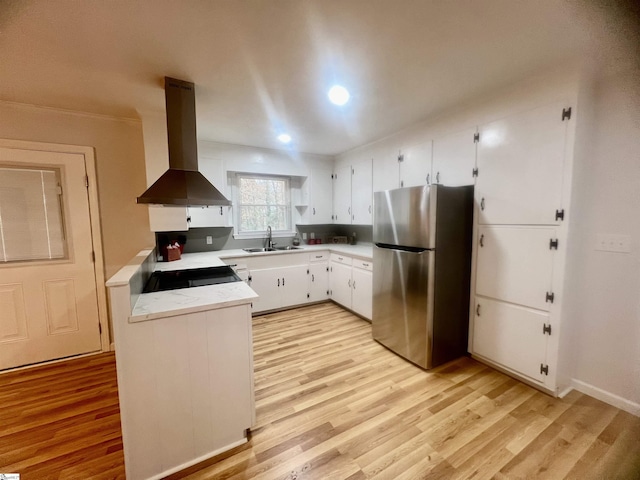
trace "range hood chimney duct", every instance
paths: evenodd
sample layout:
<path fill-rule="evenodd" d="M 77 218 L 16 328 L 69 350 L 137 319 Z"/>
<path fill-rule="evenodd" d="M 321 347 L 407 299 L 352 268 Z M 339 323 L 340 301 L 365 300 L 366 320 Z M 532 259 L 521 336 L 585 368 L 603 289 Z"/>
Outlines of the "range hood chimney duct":
<path fill-rule="evenodd" d="M 158 204 L 170 206 L 228 206 L 232 203 L 206 179 L 198 170 L 195 100 L 195 89 L 193 83 L 165 77 L 165 90 L 168 142 L 169 152 L 169 169 L 137 199 L 137 204 Z"/>

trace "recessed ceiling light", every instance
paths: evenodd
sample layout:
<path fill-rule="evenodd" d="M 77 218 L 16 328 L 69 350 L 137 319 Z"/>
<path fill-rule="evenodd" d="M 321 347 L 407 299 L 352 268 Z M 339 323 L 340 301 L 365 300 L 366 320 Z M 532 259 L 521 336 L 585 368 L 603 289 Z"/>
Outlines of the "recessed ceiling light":
<path fill-rule="evenodd" d="M 328 91 L 328 96 L 331 102 L 337 105 L 341 106 L 347 103 L 350 97 L 349 93 L 345 87 L 339 85 L 335 85 Z"/>
<path fill-rule="evenodd" d="M 278 135 L 277 139 L 281 142 L 286 144 L 292 141 L 291 136 L 285 133 L 281 133 L 283 134 Z"/>

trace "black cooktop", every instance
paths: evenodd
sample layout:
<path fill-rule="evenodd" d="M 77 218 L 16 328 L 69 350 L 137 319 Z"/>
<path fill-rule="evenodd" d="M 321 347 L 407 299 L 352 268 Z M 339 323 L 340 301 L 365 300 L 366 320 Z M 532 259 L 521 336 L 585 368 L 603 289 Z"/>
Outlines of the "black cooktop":
<path fill-rule="evenodd" d="M 193 269 L 169 271 L 157 271 L 152 274 L 145 286 L 142 293 L 146 293 L 185 288 L 234 282 L 241 281 L 232 268 L 228 266 L 222 266 L 218 267 L 213 267 Z"/>

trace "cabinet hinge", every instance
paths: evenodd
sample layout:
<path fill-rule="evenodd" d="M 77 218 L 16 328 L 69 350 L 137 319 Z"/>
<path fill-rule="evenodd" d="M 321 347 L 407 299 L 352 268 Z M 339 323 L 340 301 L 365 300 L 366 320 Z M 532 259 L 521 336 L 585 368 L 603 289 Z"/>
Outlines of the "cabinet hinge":
<path fill-rule="evenodd" d="M 566 108 L 564 108 L 562 112 L 562 121 L 567 120 L 571 118 L 572 108 L 570 107 Z"/>
<path fill-rule="evenodd" d="M 399 154 L 397 158 L 398 162 L 403 162 L 404 160 L 404 156 L 403 154 Z"/>
<path fill-rule="evenodd" d="M 187 223 L 190 223 L 191 221 L 191 216 L 187 216 L 187 220 L 186 218 Z"/>
<path fill-rule="evenodd" d="M 556 210 L 555 215 L 555 219 L 556 221 L 560 220 L 564 220 L 564 209 L 560 209 L 562 210 Z"/>
<path fill-rule="evenodd" d="M 550 249 L 558 249 L 558 245 L 559 243 L 558 239 L 550 239 L 549 246 Z"/>
<path fill-rule="evenodd" d="M 404 185 L 404 181 L 401 181 L 400 184 L 401 189 Z"/>
<path fill-rule="evenodd" d="M 541 364 L 540 367 L 540 374 L 543 374 L 548 375 L 549 369 L 548 365 Z"/>
<path fill-rule="evenodd" d="M 547 292 L 546 294 L 545 301 L 548 303 L 552 303 L 554 302 L 554 298 L 555 296 L 553 292 Z"/>
<path fill-rule="evenodd" d="M 98 323 L 99 334 L 102 334 L 102 327 L 101 323 Z"/>
<path fill-rule="evenodd" d="M 474 133 L 473 139 L 474 143 L 478 143 L 480 138 L 480 134 L 476 132 L 477 133 Z"/>
<path fill-rule="evenodd" d="M 88 175 L 85 175 L 85 187 L 88 188 L 89 186 L 89 179 Z"/>
<path fill-rule="evenodd" d="M 473 168 L 472 172 L 472 176 L 474 177 L 478 177 L 478 172 L 479 172 L 478 168 Z"/>
<path fill-rule="evenodd" d="M 552 335 L 551 334 L 551 325 L 543 324 L 543 335 L 546 334 Z"/>
<path fill-rule="evenodd" d="M 351 168 L 351 172 L 353 176 L 355 172 L 355 169 Z"/>

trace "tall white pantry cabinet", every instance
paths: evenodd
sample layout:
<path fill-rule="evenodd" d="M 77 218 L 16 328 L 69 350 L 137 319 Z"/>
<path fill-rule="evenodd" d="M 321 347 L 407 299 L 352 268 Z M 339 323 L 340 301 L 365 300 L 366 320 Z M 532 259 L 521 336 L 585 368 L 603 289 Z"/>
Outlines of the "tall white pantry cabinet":
<path fill-rule="evenodd" d="M 557 379 L 561 305 L 563 300 L 562 289 L 567 240 L 571 174 L 575 133 L 575 111 L 569 103 L 553 103 L 526 111 L 480 126 L 477 134 L 475 201 L 476 205 L 474 259 L 475 278 L 470 319 L 470 352 L 477 358 L 513 374 L 528 382 L 554 394 L 558 393 Z"/>

